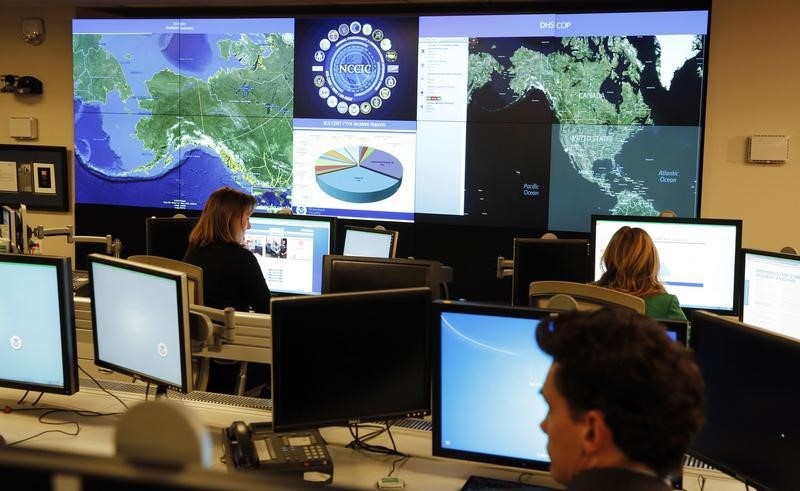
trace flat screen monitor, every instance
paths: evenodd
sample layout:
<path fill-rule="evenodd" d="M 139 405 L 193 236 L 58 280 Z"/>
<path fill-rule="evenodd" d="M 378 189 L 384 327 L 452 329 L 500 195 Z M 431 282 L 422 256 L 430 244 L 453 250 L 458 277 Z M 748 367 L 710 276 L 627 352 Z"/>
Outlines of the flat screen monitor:
<path fill-rule="evenodd" d="M 0 300 L 0 386 L 42 392 L 72 394 L 78 390 L 77 358 L 71 273 L 71 260 L 67 258 L 36 255 L 10 254 L 0 254 L 0 277 L 5 284 Z"/>
<path fill-rule="evenodd" d="M 689 347 L 690 328 L 690 324 L 688 320 L 670 319 L 656 319 L 656 321 L 664 327 L 669 338 L 685 347 Z"/>
<path fill-rule="evenodd" d="M 294 294 L 319 295 L 322 291 L 323 257 L 334 250 L 335 217 L 273 214 L 258 213 L 250 217 L 251 228 L 245 232 L 245 245 L 256 257 L 271 292 Z"/>
<path fill-rule="evenodd" d="M 345 233 L 343 255 L 348 256 L 357 256 L 387 258 L 394 258 L 396 254 L 398 232 L 390 230 L 350 226 L 345 226 Z"/>
<path fill-rule="evenodd" d="M 800 340 L 800 256 L 791 254 L 776 253 L 745 248 L 742 252 L 743 259 L 742 304 L 741 318 L 743 322 Z"/>
<path fill-rule="evenodd" d="M 192 230 L 197 223 L 198 217 L 148 217 L 146 221 L 145 231 L 146 231 L 146 255 L 165 257 L 182 261 L 188 247 L 188 239 Z"/>
<path fill-rule="evenodd" d="M 441 263 L 434 261 L 393 258 L 388 259 L 333 255 L 329 255 L 324 258 L 323 277 L 323 293 L 336 293 L 417 287 L 428 287 L 434 299 L 440 298 L 441 268 Z"/>
<path fill-rule="evenodd" d="M 158 267 L 97 254 L 88 256 L 95 364 L 157 385 L 159 392 L 165 393 L 167 387 L 185 393 L 192 391 L 190 330 L 189 323 L 189 299 L 186 274 Z"/>
<path fill-rule="evenodd" d="M 692 333 L 690 343 L 706 384 L 706 421 L 694 438 L 689 450 L 690 454 L 760 490 L 784 491 L 800 489 L 800 473 L 797 469 L 800 441 L 798 434 L 797 409 L 800 405 L 800 394 L 796 388 L 800 377 L 800 344 L 795 340 L 742 323 L 703 312 L 694 312 L 692 318 Z"/>
<path fill-rule="evenodd" d="M 591 282 L 590 263 L 589 239 L 551 239 L 529 238 L 514 238 L 512 290 L 512 305 L 527 306 L 529 301 L 529 286 L 531 282 L 536 281 L 555 280 L 583 283 Z"/>
<path fill-rule="evenodd" d="M 433 374 L 433 455 L 517 467 L 547 470 L 550 460 L 547 450 L 547 435 L 539 428 L 548 411 L 548 406 L 540 392 L 553 359 L 539 349 L 535 334 L 538 325 L 549 318 L 549 312 L 527 308 L 457 302 L 434 302 L 432 310 L 433 324 L 432 364 Z"/>
<path fill-rule="evenodd" d="M 429 359 L 430 317 L 430 291 L 426 288 L 402 289 L 273 299 L 271 308 L 273 353 L 272 376 L 273 404 L 273 424 L 276 431 L 282 431 L 370 421 L 383 421 L 427 414 L 430 410 L 430 363 Z"/>
<path fill-rule="evenodd" d="M 737 315 L 739 310 L 739 252 L 741 248 L 742 220 L 718 219 L 655 217 L 606 216 L 592 215 L 592 260 L 595 281 L 602 275 L 602 256 L 610 239 L 619 228 L 626 226 L 642 228 L 651 236 L 657 248 L 660 262 L 659 277 L 668 292 L 677 296 L 682 307 L 688 309 L 701 309 L 729 315 Z"/>
<path fill-rule="evenodd" d="M 23 205 L 16 209 L 9 206 L 2 206 L 2 224 L 0 224 L 0 236 L 9 240 L 9 248 L 8 252 L 24 254 L 28 252 L 28 230 L 26 222 L 27 218 L 26 207 Z"/>

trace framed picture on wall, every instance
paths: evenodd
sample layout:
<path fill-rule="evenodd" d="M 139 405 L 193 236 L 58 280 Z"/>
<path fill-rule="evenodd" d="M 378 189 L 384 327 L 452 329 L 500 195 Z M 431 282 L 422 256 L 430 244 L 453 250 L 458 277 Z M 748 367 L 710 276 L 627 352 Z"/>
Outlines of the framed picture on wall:
<path fill-rule="evenodd" d="M 0 204 L 16 206 L 24 203 L 29 210 L 42 210 L 67 211 L 69 207 L 69 189 L 67 151 L 65 147 L 28 145 L 0 145 Z"/>

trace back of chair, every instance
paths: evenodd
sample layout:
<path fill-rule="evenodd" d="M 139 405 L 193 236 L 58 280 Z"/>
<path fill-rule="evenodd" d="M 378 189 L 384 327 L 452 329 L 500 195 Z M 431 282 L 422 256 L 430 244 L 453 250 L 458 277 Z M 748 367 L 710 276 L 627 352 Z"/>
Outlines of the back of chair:
<path fill-rule="evenodd" d="M 186 273 L 189 286 L 189 292 L 191 304 L 204 305 L 203 290 L 203 271 L 201 267 L 181 261 L 165 257 L 148 255 L 132 255 L 126 259 L 132 261 L 156 266 Z"/>
<path fill-rule="evenodd" d="M 530 283 L 529 291 L 529 305 L 534 307 L 567 310 L 595 310 L 608 305 L 614 305 L 629 308 L 641 314 L 645 314 L 645 301 L 641 298 L 625 293 L 595 285 L 562 281 L 538 281 Z"/>

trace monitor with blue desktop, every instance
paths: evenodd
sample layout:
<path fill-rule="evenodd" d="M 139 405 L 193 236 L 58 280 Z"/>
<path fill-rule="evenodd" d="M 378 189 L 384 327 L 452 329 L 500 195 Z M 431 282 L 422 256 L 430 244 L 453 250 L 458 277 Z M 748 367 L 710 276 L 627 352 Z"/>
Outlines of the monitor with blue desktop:
<path fill-rule="evenodd" d="M 743 249 L 742 313 L 741 318 L 743 322 L 800 340 L 800 306 L 797 301 L 800 297 L 800 255 L 787 254 L 748 249 Z"/>
<path fill-rule="evenodd" d="M 800 343 L 793 339 L 706 312 L 694 312 L 692 318 L 692 332 L 690 344 L 706 384 L 706 421 L 695 436 L 689 450 L 689 454 L 743 481 L 749 486 L 762 491 L 800 490 L 800 473 L 797 468 L 800 445 L 798 434 L 797 410 L 800 405 L 800 394 L 796 388 L 800 377 Z"/>
<path fill-rule="evenodd" d="M 166 393 L 167 387 L 186 393 L 192 390 L 190 329 L 189 322 L 189 298 L 186 274 L 149 265 L 97 254 L 88 256 L 95 364 L 156 385 L 159 393 Z"/>
<path fill-rule="evenodd" d="M 655 217 L 610 216 L 592 215 L 592 260 L 595 281 L 603 274 L 602 257 L 608 243 L 615 232 L 623 226 L 642 228 L 649 234 L 656 246 L 660 262 L 659 277 L 668 292 L 677 296 L 682 307 L 686 309 L 701 309 L 729 315 L 736 315 L 739 311 L 739 252 L 741 248 L 742 220 L 729 219 L 675 218 Z"/>
<path fill-rule="evenodd" d="M 0 254 L 0 276 L 6 284 L 0 299 L 0 382 L 0 386 L 42 392 L 72 394 L 78 390 L 77 354 L 71 281 L 71 260 L 67 258 L 34 255 L 12 254 Z"/>
<path fill-rule="evenodd" d="M 540 393 L 552 359 L 537 346 L 535 332 L 539 323 L 549 318 L 549 312 L 534 309 L 458 302 L 435 302 L 433 306 L 433 344 L 432 348 L 433 372 L 433 455 L 517 467 L 547 470 L 550 460 L 547 450 L 547 436 L 539 426 L 549 408 Z"/>
<path fill-rule="evenodd" d="M 335 218 L 322 216 L 271 214 L 256 213 L 250 217 L 251 228 L 245 232 L 245 245 L 256 257 L 270 290 L 275 293 L 317 295 L 322 292 L 322 283 L 323 257 L 333 251 L 335 227 Z"/>

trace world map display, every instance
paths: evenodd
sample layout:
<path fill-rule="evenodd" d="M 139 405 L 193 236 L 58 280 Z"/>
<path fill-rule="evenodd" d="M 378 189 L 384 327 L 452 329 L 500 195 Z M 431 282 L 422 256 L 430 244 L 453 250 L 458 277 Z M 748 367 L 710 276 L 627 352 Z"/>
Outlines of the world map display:
<path fill-rule="evenodd" d="M 292 142 L 294 35 L 288 32 L 232 33 L 73 34 L 75 131 L 76 202 L 181 209 L 201 209 L 210 192 L 226 183 L 256 195 L 261 210 L 289 206 L 292 170 Z"/>
<path fill-rule="evenodd" d="M 586 230 L 590 214 L 657 215 L 661 209 L 670 208 L 681 216 L 695 215 L 700 134 L 704 41 L 702 34 L 628 37 L 474 38 L 470 40 L 468 95 L 469 101 L 467 162 L 471 152 L 486 158 L 483 148 L 489 141 L 502 149 L 492 165 L 494 174 L 527 174 L 529 179 L 524 185 L 528 195 L 544 195 L 548 202 L 535 209 L 519 206 L 520 213 L 538 214 L 537 225 L 554 230 Z M 522 134 L 537 145 L 512 145 L 496 130 L 498 122 L 510 126 L 506 131 L 518 141 Z M 484 183 L 479 174 L 474 180 Z"/>

